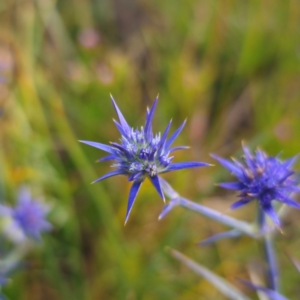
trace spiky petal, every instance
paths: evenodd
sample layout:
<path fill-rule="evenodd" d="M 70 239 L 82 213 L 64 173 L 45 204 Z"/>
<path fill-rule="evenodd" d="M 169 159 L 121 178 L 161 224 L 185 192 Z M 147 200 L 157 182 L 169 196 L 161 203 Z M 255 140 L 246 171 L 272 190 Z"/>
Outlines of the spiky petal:
<path fill-rule="evenodd" d="M 127 122 L 121 112 L 114 99 L 111 97 L 113 105 L 119 118 L 119 122 L 114 120 L 114 122 L 121 134 L 121 139 L 119 143 L 113 142 L 108 145 L 90 141 L 79 141 L 83 143 L 109 153 L 109 155 L 97 161 L 115 160 L 114 166 L 115 170 L 95 180 L 97 182 L 116 175 L 126 175 L 129 181 L 133 181 L 128 202 L 128 206 L 125 224 L 127 221 L 141 184 L 147 176 L 148 177 L 163 200 L 165 199 L 163 191 L 158 176 L 159 174 L 182 169 L 207 166 L 210 164 L 198 162 L 172 163 L 173 156 L 169 156 L 171 152 L 181 149 L 186 149 L 186 146 L 179 146 L 174 148 L 170 148 L 174 141 L 182 130 L 186 122 L 185 120 L 180 127 L 168 138 L 168 134 L 170 130 L 172 122 L 170 121 L 162 135 L 158 134 L 154 135 L 152 131 L 152 123 L 155 111 L 158 101 L 158 96 L 155 100 L 150 110 L 147 110 L 145 126 L 138 129 L 130 128 Z"/>
<path fill-rule="evenodd" d="M 180 163 L 176 163 L 170 164 L 170 165 L 166 171 L 163 172 L 168 172 L 178 170 L 190 168 L 201 167 L 207 166 L 211 166 L 211 165 L 207 163 L 197 162 L 184 162 Z"/>
<path fill-rule="evenodd" d="M 154 115 L 155 110 L 157 105 L 158 100 L 158 96 L 157 96 L 148 114 L 147 115 L 145 126 L 144 133 L 145 131 L 145 137 L 149 139 L 152 139 L 152 122 Z"/>
<path fill-rule="evenodd" d="M 292 158 L 285 161 L 281 161 L 278 156 L 274 157 L 268 157 L 262 150 L 257 150 L 255 155 L 243 144 L 244 156 L 243 155 L 244 163 L 242 163 L 234 159 L 233 162 L 215 155 L 211 156 L 231 172 L 238 180 L 237 182 L 231 182 L 218 184 L 224 188 L 239 191 L 240 200 L 234 203 L 231 207 L 233 209 L 243 206 L 253 200 L 259 201 L 261 210 L 270 217 L 277 226 L 280 226 L 280 221 L 272 205 L 272 201 L 275 200 L 287 205 L 300 209 L 300 204 L 288 196 L 293 192 L 300 192 L 298 185 L 299 184 L 299 180 L 291 168 L 295 162 L 295 157 Z"/>
<path fill-rule="evenodd" d="M 165 197 L 161 187 L 160 182 L 158 176 L 152 176 L 154 177 L 149 177 L 152 183 L 159 194 L 165 203 Z"/>
<path fill-rule="evenodd" d="M 134 203 L 138 192 L 142 183 L 142 181 L 136 181 L 138 182 L 134 182 L 131 188 L 128 200 L 127 212 L 126 213 L 125 224 L 127 223 L 128 219 Z"/>
<path fill-rule="evenodd" d="M 122 128 L 124 131 L 124 132 L 128 133 L 130 132 L 130 128 L 122 113 L 118 107 L 113 97 L 112 98 L 112 94 L 111 96 L 110 94 L 112 102 L 119 118 Z"/>

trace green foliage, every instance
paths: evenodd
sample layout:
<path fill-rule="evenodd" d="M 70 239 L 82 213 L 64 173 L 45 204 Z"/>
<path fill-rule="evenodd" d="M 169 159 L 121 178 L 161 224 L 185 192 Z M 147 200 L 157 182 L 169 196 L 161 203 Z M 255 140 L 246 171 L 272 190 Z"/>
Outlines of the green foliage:
<path fill-rule="evenodd" d="M 233 278 L 246 272 L 245 263 L 249 253 L 258 256 L 255 246 L 249 239 L 221 242 L 211 248 L 197 249 L 195 243 L 220 230 L 220 226 L 179 209 L 163 221 L 156 221 L 163 206 L 154 190 L 147 183 L 138 197 L 131 219 L 127 225 L 123 226 L 129 185 L 124 178 L 115 178 L 93 185 L 89 183 L 109 171 L 109 164 L 100 166 L 93 162 L 104 154 L 78 143 L 78 139 L 93 140 L 105 143 L 116 140 L 118 133 L 111 119 L 116 117 L 109 98 L 111 92 L 131 125 L 139 125 L 144 119 L 145 106 L 153 102 L 156 95 L 160 93 L 159 108 L 155 117 L 154 131 L 162 129 L 172 117 L 175 129 L 187 116 L 188 122 L 177 144 L 190 144 L 193 149 L 178 154 L 176 160 L 195 160 L 213 162 L 207 154 L 233 155 L 240 147 L 240 141 L 244 138 L 251 147 L 261 146 L 272 155 L 284 149 L 283 156 L 290 156 L 299 152 L 299 74 L 300 68 L 299 43 L 300 7 L 297 1 L 161 1 L 142 1 L 28 0 L 22 1 L 2 0 L 0 6 L 0 63 L 8 66 L 1 72 L 6 78 L 6 84 L 0 84 L 0 199 L 13 203 L 18 186 L 26 182 L 36 195 L 42 195 L 54 207 L 50 217 L 55 228 L 51 235 L 44 235 L 44 245 L 28 257 L 29 265 L 3 291 L 12 299 L 73 299 L 127 299 L 223 299 L 211 286 L 175 263 L 163 249 L 167 245 L 177 249 L 226 278 Z M 216 167 L 209 170 L 193 170 L 165 176 L 180 194 L 223 212 L 235 201 L 214 187 L 214 183 L 227 176 Z M 291 297 L 300 293 L 290 283 L 297 274 L 285 266 L 291 266 L 283 255 L 281 259 L 284 294 Z M 290 227 L 297 216 L 295 211 L 286 224 L 284 231 L 292 232 L 279 238 L 282 248 L 297 249 L 297 241 L 293 238 L 299 235 L 299 229 Z M 249 207 L 233 214 L 251 222 Z"/>

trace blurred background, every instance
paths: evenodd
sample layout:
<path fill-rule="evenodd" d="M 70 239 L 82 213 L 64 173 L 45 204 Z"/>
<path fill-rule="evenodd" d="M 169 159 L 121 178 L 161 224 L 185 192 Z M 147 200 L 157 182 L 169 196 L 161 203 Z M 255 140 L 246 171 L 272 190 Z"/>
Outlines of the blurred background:
<path fill-rule="evenodd" d="M 106 0 L 0 0 L 0 198 L 7 203 L 14 203 L 18 187 L 27 184 L 35 195 L 42 196 L 53 207 L 48 219 L 54 224 L 54 231 L 44 235 L 44 241 L 26 259 L 27 267 L 12 276 L 13 281 L 4 288 L 4 293 L 11 299 L 49 300 L 140 299 L 225 299 L 215 288 L 173 259 L 165 250 L 166 245 L 175 248 L 229 280 L 255 299 L 255 295 L 235 281 L 237 277 L 248 278 L 247 263 L 260 264 L 261 255 L 256 243 L 246 237 L 205 247 L 196 246 L 199 241 L 226 228 L 191 212 L 178 208 L 161 221 L 156 220 L 163 207 L 163 203 L 150 183 L 144 184 L 133 208 L 128 224 L 123 227 L 130 185 L 124 177 L 116 177 L 93 185 L 89 183 L 110 170 L 110 163 L 95 164 L 95 160 L 106 155 L 99 150 L 79 143 L 78 139 L 102 142 L 118 141 L 119 135 L 112 121 L 116 116 L 109 97 L 111 92 L 128 122 L 134 127 L 142 125 L 145 119 L 146 107 L 151 105 L 159 92 L 160 98 L 154 121 L 154 131 L 162 131 L 172 117 L 174 130 L 188 117 L 188 123 L 177 141 L 177 145 L 190 145 L 191 149 L 177 153 L 175 161 L 196 160 L 214 163 L 208 153 L 215 153 L 227 157 L 241 154 L 241 139 L 253 149 L 259 146 L 273 156 L 282 151 L 283 159 L 299 152 L 300 112 L 300 6 L 298 1 L 228 1 L 215 1 L 190 0 L 184 1 Z M 179 193 L 192 200 L 224 212 L 236 198 L 235 194 L 215 187 L 215 183 L 232 178 L 218 164 L 214 167 L 170 173 L 164 176 Z M 295 300 L 300 293 L 299 275 L 286 256 L 286 251 L 299 259 L 299 212 L 291 212 L 284 224 L 284 235 L 278 234 L 276 246 L 279 253 L 283 294 Z M 251 221 L 255 216 L 255 206 L 249 205 L 229 215 Z"/>

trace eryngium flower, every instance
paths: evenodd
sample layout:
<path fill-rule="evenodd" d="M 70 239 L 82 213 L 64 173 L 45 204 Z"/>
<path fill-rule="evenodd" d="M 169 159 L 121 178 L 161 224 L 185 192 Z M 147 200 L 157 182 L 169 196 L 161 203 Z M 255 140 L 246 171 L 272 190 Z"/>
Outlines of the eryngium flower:
<path fill-rule="evenodd" d="M 169 155 L 177 150 L 189 148 L 185 146 L 171 148 L 174 141 L 183 129 L 185 122 L 167 139 L 168 134 L 171 126 L 171 120 L 163 133 L 154 135 L 152 131 L 152 122 L 158 99 L 157 97 L 151 109 L 147 111 L 145 126 L 140 128 L 134 129 L 129 126 L 113 98 L 111 98 L 120 122 L 113 120 L 121 135 L 120 143 L 111 142 L 110 146 L 96 142 L 86 141 L 79 141 L 97 148 L 110 154 L 98 161 L 105 161 L 112 160 L 116 162 L 112 165 L 117 169 L 99 178 L 92 183 L 97 182 L 112 176 L 121 175 L 128 176 L 128 180 L 133 182 L 129 195 L 128 204 L 125 222 L 126 223 L 140 187 L 146 177 L 148 177 L 163 200 L 165 200 L 164 194 L 159 179 L 159 174 L 182 169 L 189 168 L 208 166 L 209 164 L 201 162 L 194 162 L 172 163 L 173 157 Z"/>
<path fill-rule="evenodd" d="M 22 188 L 18 194 L 18 198 L 17 205 L 13 208 L 4 205 L 0 205 L 0 216 L 4 217 L 5 221 L 4 229 L 4 233 L 12 240 L 17 243 L 24 242 L 27 237 L 31 238 L 37 241 L 41 241 L 41 233 L 48 231 L 52 228 L 51 224 L 46 220 L 46 215 L 49 209 L 46 205 L 33 199 L 32 198 L 30 192 L 26 188 Z"/>
<path fill-rule="evenodd" d="M 269 216 L 277 226 L 280 226 L 280 221 L 272 205 L 272 201 L 276 200 L 284 204 L 300 209 L 300 205 L 288 196 L 293 192 L 299 192 L 300 190 L 297 186 L 299 181 L 293 175 L 296 173 L 291 169 L 296 158 L 292 158 L 282 162 L 278 157 L 268 157 L 262 150 L 257 150 L 254 156 L 247 147 L 243 147 L 244 153 L 243 159 L 245 164 L 243 164 L 233 159 L 233 163 L 230 161 L 214 155 L 211 156 L 231 172 L 238 180 L 238 182 L 231 182 L 218 184 L 224 188 L 239 191 L 239 200 L 232 205 L 231 208 L 235 209 L 247 204 L 253 200 L 257 199 L 263 212 Z"/>

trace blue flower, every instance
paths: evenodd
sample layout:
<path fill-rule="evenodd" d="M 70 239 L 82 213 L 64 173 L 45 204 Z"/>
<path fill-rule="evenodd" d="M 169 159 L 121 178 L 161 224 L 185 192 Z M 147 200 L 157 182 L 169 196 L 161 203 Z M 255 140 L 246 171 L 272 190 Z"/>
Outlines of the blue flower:
<path fill-rule="evenodd" d="M 247 147 L 243 146 L 244 154 L 243 158 L 244 164 L 241 163 L 233 159 L 233 163 L 230 161 L 214 155 L 211 156 L 231 172 L 238 180 L 237 182 L 231 182 L 218 184 L 224 188 L 239 191 L 239 200 L 232 205 L 231 208 L 235 209 L 247 204 L 253 200 L 257 199 L 263 212 L 269 216 L 277 226 L 280 226 L 280 221 L 272 205 L 272 201 L 276 200 L 284 204 L 300 209 L 300 205 L 288 196 L 293 192 L 299 192 L 300 190 L 297 186 L 299 182 L 294 176 L 295 172 L 291 168 L 296 160 L 295 157 L 282 162 L 278 157 L 268 157 L 262 150 L 257 150 L 254 156 Z"/>
<path fill-rule="evenodd" d="M 114 100 L 111 95 L 111 98 L 120 122 L 113 120 L 121 135 L 120 143 L 110 142 L 111 145 L 107 145 L 96 142 L 86 141 L 79 141 L 97 148 L 110 154 L 98 161 L 105 161 L 112 160 L 116 162 L 112 165 L 117 169 L 93 181 L 97 182 L 110 177 L 120 175 L 128 176 L 128 180 L 133 182 L 129 195 L 125 224 L 128 220 L 130 213 L 138 192 L 145 178 L 148 177 L 163 200 L 165 200 L 163 190 L 160 183 L 159 174 L 182 169 L 189 168 L 208 166 L 209 164 L 201 162 L 172 163 L 173 157 L 169 155 L 177 150 L 189 148 L 185 146 L 171 148 L 174 141 L 183 129 L 185 122 L 167 139 L 168 134 L 171 126 L 171 120 L 162 135 L 158 134 L 154 135 L 152 131 L 152 122 L 158 99 L 157 97 L 151 109 L 147 111 L 145 126 L 140 128 L 134 129 L 129 126 Z"/>
<path fill-rule="evenodd" d="M 17 205 L 14 208 L 8 207 L 4 205 L 0 205 L 0 216 L 5 217 L 6 221 L 4 228 L 4 233 L 11 239 L 15 242 L 19 243 L 25 241 L 27 237 L 31 238 L 37 241 L 41 241 L 41 232 L 49 231 L 52 227 L 50 223 L 46 219 L 46 215 L 49 210 L 47 206 L 33 199 L 32 198 L 30 192 L 26 188 L 22 188 L 19 193 Z"/>

